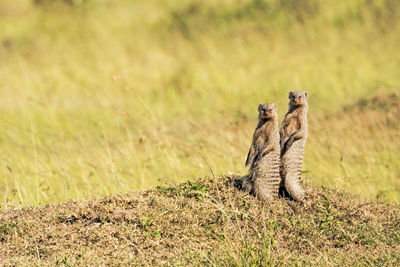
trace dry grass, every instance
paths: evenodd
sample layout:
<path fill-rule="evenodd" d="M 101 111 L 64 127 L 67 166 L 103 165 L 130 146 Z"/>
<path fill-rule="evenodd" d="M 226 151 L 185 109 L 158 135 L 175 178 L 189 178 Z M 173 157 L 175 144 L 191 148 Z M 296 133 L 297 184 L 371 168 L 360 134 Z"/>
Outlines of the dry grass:
<path fill-rule="evenodd" d="M 310 137 L 307 144 L 305 162 L 309 177 L 321 184 L 334 186 L 338 189 L 356 193 L 369 198 L 373 197 L 382 200 L 400 201 L 400 181 L 399 177 L 400 171 L 399 159 L 400 151 L 400 96 L 399 92 L 390 94 L 379 92 L 375 95 L 363 98 L 334 112 L 322 114 L 310 114 Z"/>
<path fill-rule="evenodd" d="M 399 205 L 380 201 L 400 201 L 400 52 L 400 5 L 398 0 L 319 1 L 313 0 L 186 0 L 98 0 L 20 0 L 0 2 L 0 265 L 123 265 L 127 263 L 139 265 L 173 264 L 216 265 L 400 265 L 400 224 Z M 303 206 L 283 199 L 267 205 L 233 188 L 227 177 L 196 181 L 128 194 L 101 196 L 146 188 L 160 184 L 183 182 L 194 177 L 219 176 L 230 172 L 245 173 L 244 162 L 256 121 L 256 106 L 262 102 L 277 102 L 280 119 L 286 111 L 287 92 L 294 89 L 308 90 L 310 131 L 304 162 L 304 175 L 313 191 L 308 202 Z M 43 205 L 72 199 L 84 201 Z"/>
<path fill-rule="evenodd" d="M 398 134 L 399 116 L 394 116 L 395 124 L 387 127 L 385 112 L 380 110 L 350 113 L 340 118 L 333 115 L 364 98 L 373 98 L 381 91 L 387 94 L 398 91 L 400 84 L 400 6 L 398 0 L 332 0 L 328 1 L 248 0 L 186 0 L 100 0 L 96 1 L 42 0 L 40 5 L 34 5 L 32 0 L 0 1 L 0 201 L 36 205 L 73 199 L 89 199 L 102 195 L 143 189 L 167 182 L 174 183 L 211 175 L 210 168 L 216 174 L 222 175 L 228 172 L 245 173 L 244 163 L 257 117 L 257 105 L 262 102 L 276 102 L 280 119 L 286 111 L 288 90 L 297 89 L 308 90 L 310 106 L 310 136 L 306 151 L 304 170 L 314 182 L 350 189 L 365 196 L 393 201 L 399 201 L 399 138 Z M 61 2 L 76 2 L 72 6 Z"/>
<path fill-rule="evenodd" d="M 129 264 L 134 265 L 233 265 L 317 265 L 359 265 L 398 266 L 400 262 L 400 205 L 362 200 L 358 196 L 337 192 L 325 187 L 307 185 L 312 193 L 304 206 L 284 199 L 268 204 L 263 204 L 251 196 L 236 190 L 232 185 L 233 176 L 194 181 L 174 186 L 160 187 L 142 192 L 110 196 L 94 201 L 70 202 L 34 208 L 7 207 L 0 214 L 0 263 L 7 265 L 121 265 Z"/>

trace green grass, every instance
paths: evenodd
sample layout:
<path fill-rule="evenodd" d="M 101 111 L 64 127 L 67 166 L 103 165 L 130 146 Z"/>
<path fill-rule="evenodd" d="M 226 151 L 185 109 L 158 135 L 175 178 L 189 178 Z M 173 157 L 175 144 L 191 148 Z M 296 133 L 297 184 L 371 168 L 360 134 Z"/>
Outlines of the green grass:
<path fill-rule="evenodd" d="M 275 0 L 175 1 L 83 1 L 73 6 L 58 4 L 33 5 L 30 1 L 0 1 L 0 133 L 0 201 L 36 205 L 41 203 L 88 198 L 106 194 L 146 188 L 155 185 L 232 172 L 245 173 L 244 163 L 257 115 L 256 106 L 262 102 L 277 102 L 280 119 L 286 111 L 288 90 L 303 89 L 309 92 L 310 116 L 310 134 L 305 157 L 304 178 L 358 192 L 364 196 L 398 201 L 400 197 L 399 132 L 399 112 L 397 108 L 357 111 L 347 110 L 343 107 L 356 106 L 360 98 L 368 99 L 398 91 L 400 87 L 400 6 L 395 0 L 369 1 L 281 1 Z M 388 115 L 394 122 L 387 124 Z"/>

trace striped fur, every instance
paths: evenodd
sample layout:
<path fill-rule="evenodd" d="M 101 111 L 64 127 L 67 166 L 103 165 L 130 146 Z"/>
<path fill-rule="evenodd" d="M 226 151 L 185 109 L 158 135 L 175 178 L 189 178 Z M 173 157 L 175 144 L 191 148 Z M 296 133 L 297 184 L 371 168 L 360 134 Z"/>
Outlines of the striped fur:
<path fill-rule="evenodd" d="M 308 109 L 307 100 L 307 92 L 291 92 L 289 96 L 290 100 L 289 105 L 289 110 L 284 119 L 280 130 L 281 146 L 281 161 L 280 172 L 282 180 L 281 186 L 288 192 L 293 199 L 300 201 L 305 197 L 305 191 L 300 187 L 301 172 L 305 146 L 308 135 L 308 130 L 307 113 Z"/>
<path fill-rule="evenodd" d="M 273 111 L 269 118 L 265 120 L 259 117 L 259 123 L 255 131 L 251 148 L 250 149 L 246 164 L 251 164 L 249 174 L 242 178 L 242 188 L 254 194 L 260 199 L 266 201 L 272 200 L 278 197 L 280 181 L 280 143 L 279 145 L 280 138 L 278 126 L 278 120 L 276 110 L 276 106 L 273 104 L 263 104 L 266 105 L 273 105 Z"/>
<path fill-rule="evenodd" d="M 295 141 L 285 154 L 281 157 L 281 174 L 283 185 L 286 190 L 295 200 L 299 201 L 303 199 L 305 194 L 304 190 L 301 188 L 300 183 L 301 176 L 302 162 L 304 154 L 305 140 L 301 139 L 302 140 Z"/>
<path fill-rule="evenodd" d="M 276 151 L 271 152 L 262 158 L 251 171 L 251 175 L 254 186 L 254 193 L 259 199 L 264 200 L 272 200 L 278 197 L 280 181 L 280 173 L 279 175 L 280 164 L 279 155 L 280 157 L 279 146 Z"/>

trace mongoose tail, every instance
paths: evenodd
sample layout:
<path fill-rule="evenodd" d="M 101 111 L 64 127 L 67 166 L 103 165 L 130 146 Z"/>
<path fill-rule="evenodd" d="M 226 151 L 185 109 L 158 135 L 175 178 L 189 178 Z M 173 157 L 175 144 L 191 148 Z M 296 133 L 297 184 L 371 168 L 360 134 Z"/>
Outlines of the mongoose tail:
<path fill-rule="evenodd" d="M 250 174 L 247 175 L 242 177 L 241 180 L 241 186 L 240 188 L 244 191 L 250 193 L 254 193 L 252 192 L 253 188 L 253 182 Z"/>

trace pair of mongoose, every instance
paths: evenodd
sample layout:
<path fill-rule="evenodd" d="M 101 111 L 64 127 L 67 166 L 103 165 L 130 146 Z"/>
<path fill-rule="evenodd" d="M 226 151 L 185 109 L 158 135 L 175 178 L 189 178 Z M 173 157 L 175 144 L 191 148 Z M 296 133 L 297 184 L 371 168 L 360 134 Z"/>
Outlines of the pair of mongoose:
<path fill-rule="evenodd" d="M 305 194 L 299 183 L 301 174 L 302 161 L 304 153 L 304 149 L 308 133 L 307 114 L 308 107 L 307 102 L 307 92 L 289 92 L 289 108 L 283 122 L 279 133 L 278 126 L 277 109 L 275 104 L 260 104 L 258 108 L 259 116 L 259 121 L 254 133 L 252 143 L 246 161 L 246 166 L 250 164 L 250 169 L 249 174 L 242 178 L 242 188 L 256 195 L 259 199 L 267 201 L 272 200 L 277 198 L 280 189 L 287 191 L 293 199 L 299 201 L 303 200 Z"/>

